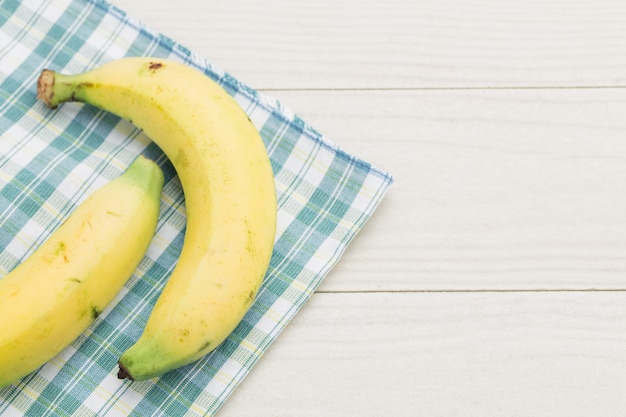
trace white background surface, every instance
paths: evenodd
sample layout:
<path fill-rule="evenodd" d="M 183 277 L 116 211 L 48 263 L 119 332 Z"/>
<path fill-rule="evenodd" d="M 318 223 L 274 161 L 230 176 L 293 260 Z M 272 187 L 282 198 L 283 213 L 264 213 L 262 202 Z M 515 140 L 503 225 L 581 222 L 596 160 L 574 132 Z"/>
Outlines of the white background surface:
<path fill-rule="evenodd" d="M 605 0 L 468 0 L 361 0 L 211 0 L 127 0 L 113 3 L 255 88 L 278 99 L 341 147 L 392 173 L 396 180 L 376 213 L 316 293 L 223 407 L 218 416 L 276 417 L 339 416 L 623 416 L 626 409 L 626 31 L 626 2 Z"/>

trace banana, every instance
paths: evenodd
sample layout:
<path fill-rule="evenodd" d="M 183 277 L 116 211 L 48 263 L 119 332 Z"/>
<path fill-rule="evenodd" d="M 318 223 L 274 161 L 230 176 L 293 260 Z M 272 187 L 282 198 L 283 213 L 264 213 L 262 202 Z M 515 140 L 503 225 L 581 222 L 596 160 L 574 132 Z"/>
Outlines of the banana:
<path fill-rule="evenodd" d="M 0 387 L 4 387 L 33 371 L 55 356 L 81 334 L 98 316 L 120 290 L 142 259 L 154 235 L 158 218 L 163 175 L 159 167 L 153 162 L 140 156 L 130 166 L 125 173 L 97 190 L 75 209 L 60 227 L 28 258 L 0 280 Z"/>
<path fill-rule="evenodd" d="M 277 211 L 273 174 L 266 150 L 258 132 L 243 110 L 227 92 L 204 74 L 186 65 L 165 59 L 133 57 L 114 60 L 84 73 L 67 75 L 48 70 L 43 70 L 38 83 L 38 97 L 53 109 L 65 101 L 80 101 L 114 113 L 142 129 L 164 152 L 173 164 L 180 179 L 185 198 L 187 221 L 185 238 L 178 262 L 150 315 L 140 338 L 119 358 L 119 379 L 143 380 L 155 377 L 199 359 L 217 347 L 236 327 L 253 302 L 267 270 L 274 243 Z"/>

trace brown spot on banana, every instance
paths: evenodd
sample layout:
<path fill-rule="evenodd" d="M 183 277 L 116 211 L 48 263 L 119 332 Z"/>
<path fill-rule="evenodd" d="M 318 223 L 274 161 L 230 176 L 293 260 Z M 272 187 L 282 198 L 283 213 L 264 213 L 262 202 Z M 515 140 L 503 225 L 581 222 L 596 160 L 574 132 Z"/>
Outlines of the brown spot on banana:
<path fill-rule="evenodd" d="M 254 299 L 256 290 L 250 290 L 245 299 L 244 306 L 244 307 L 248 307 L 252 302 Z"/>
<path fill-rule="evenodd" d="M 151 76 L 155 74 L 160 69 L 165 67 L 165 64 L 161 62 L 155 61 L 152 61 L 145 63 L 139 68 L 138 75 L 141 76 Z"/>
<path fill-rule="evenodd" d="M 61 242 L 58 243 L 57 248 L 55 252 L 55 255 L 60 256 L 62 256 L 63 260 L 65 263 L 69 263 L 69 259 L 67 253 L 67 249 L 65 243 L 61 241 Z"/>
<path fill-rule="evenodd" d="M 102 311 L 102 310 L 97 307 L 91 304 L 90 315 L 93 321 L 94 320 L 98 318 Z"/>
<path fill-rule="evenodd" d="M 209 341 L 205 342 L 198 350 L 198 352 L 202 352 L 206 349 L 211 345 L 211 342 Z"/>
<path fill-rule="evenodd" d="M 181 147 L 179 149 L 175 159 L 175 165 L 180 167 L 183 168 L 187 168 L 189 165 L 189 161 L 184 149 Z"/>

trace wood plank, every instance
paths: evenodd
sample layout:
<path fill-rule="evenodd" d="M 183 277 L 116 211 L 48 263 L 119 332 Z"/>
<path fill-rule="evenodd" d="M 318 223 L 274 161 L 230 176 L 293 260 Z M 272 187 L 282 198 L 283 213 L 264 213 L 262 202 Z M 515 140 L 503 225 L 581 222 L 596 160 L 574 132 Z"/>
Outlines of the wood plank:
<path fill-rule="evenodd" d="M 626 408 L 626 361 L 623 354 L 626 340 L 626 294 L 621 292 L 581 293 L 544 292 L 540 293 L 461 293 L 315 294 L 222 408 L 218 416 L 278 417 L 349 416 L 444 416 L 483 417 L 518 416 L 583 417 L 599 415 L 604 417 L 621 416 Z"/>
<path fill-rule="evenodd" d="M 483 0 L 460 2 L 453 0 L 388 0 L 384 2 L 356 2 L 347 0 L 292 1 L 288 0 L 218 0 L 207 2 L 195 0 L 178 0 L 175 8 L 169 3 L 149 0 L 128 0 L 119 5 L 130 13 L 230 72 L 255 88 L 388 88 L 534 86 L 570 86 L 625 85 L 624 70 L 626 63 L 626 3 L 615 0 L 587 0 L 550 2 L 531 0 L 522 2 Z"/>
<path fill-rule="evenodd" d="M 340 263 L 319 288 L 324 291 L 382 290 L 581 289 L 626 289 L 626 120 L 623 116 L 626 89 L 554 90 L 366 92 L 278 92 L 278 97 L 289 107 L 343 148 L 391 172 L 396 180 L 374 217 L 350 246 Z"/>

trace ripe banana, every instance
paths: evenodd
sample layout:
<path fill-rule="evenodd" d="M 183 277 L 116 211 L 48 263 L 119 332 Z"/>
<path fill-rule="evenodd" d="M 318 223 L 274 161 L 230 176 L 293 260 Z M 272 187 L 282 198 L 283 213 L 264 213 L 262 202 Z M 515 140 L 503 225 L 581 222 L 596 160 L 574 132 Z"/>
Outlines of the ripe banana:
<path fill-rule="evenodd" d="M 142 259 L 154 235 L 158 218 L 163 175 L 156 163 L 139 156 L 124 174 L 97 190 L 81 204 L 53 234 L 28 258 L 0 280 L 0 387 L 5 386 L 35 370 L 56 355 L 81 334 L 98 316 L 120 290 Z"/>
<path fill-rule="evenodd" d="M 186 234 L 178 263 L 153 309 L 141 337 L 120 357 L 118 378 L 137 380 L 149 379 L 197 360 L 216 348 L 235 328 L 251 305 L 261 285 L 268 266 L 274 243 L 277 210 L 273 174 L 266 150 L 258 132 L 243 110 L 227 92 L 202 73 L 183 64 L 158 58 L 125 58 L 112 61 L 85 73 L 67 75 L 44 69 L 38 83 L 38 97 L 53 108 L 65 101 L 81 101 L 109 111 L 130 121 L 143 130 L 167 155 L 175 167 L 183 188 L 187 217 Z"/>

